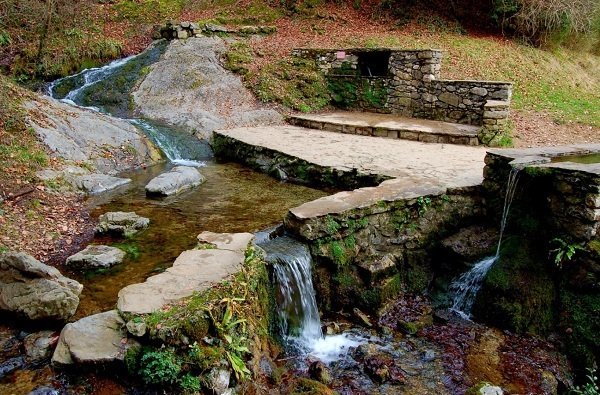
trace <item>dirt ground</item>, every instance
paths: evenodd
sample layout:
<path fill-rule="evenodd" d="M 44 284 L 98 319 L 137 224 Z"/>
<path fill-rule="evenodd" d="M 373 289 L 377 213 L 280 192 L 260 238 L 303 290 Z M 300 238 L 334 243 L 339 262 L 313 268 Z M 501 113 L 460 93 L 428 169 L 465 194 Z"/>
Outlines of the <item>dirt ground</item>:
<path fill-rule="evenodd" d="M 521 148 L 545 146 L 556 146 L 573 144 L 594 143 L 600 143 L 600 128 L 576 123 L 561 124 L 554 121 L 550 115 L 541 112 L 527 111 L 512 111 L 511 117 L 514 124 L 513 141 L 515 148 Z"/>

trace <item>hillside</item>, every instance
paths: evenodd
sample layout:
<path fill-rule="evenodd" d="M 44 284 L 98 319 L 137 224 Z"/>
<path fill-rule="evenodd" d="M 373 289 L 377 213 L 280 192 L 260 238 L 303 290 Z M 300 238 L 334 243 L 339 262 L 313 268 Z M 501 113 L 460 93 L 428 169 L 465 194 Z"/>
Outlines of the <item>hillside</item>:
<path fill-rule="evenodd" d="M 121 56 L 139 52 L 150 42 L 154 26 L 170 19 L 211 22 L 231 27 L 256 24 L 277 26 L 277 33 L 248 39 L 248 46 L 233 46 L 233 50 L 240 52 L 237 60 L 243 63 L 243 73 L 247 70 L 246 81 L 262 100 L 280 102 L 294 109 L 313 109 L 317 92 L 295 92 L 293 79 L 307 76 L 289 77 L 294 74 L 285 60 L 293 47 L 354 47 L 439 48 L 445 51 L 442 78 L 503 80 L 515 82 L 513 105 L 514 141 L 515 146 L 556 145 L 577 142 L 594 142 L 600 134 L 600 57 L 583 51 L 563 49 L 541 50 L 495 34 L 465 28 L 454 19 L 428 14 L 405 15 L 401 22 L 376 2 L 333 3 L 316 1 L 292 2 L 277 6 L 261 1 L 180 1 L 151 0 L 137 1 L 121 0 L 112 2 L 83 1 L 73 5 L 58 5 L 42 54 L 36 54 L 38 40 L 34 30 L 10 23 L 0 33 L 5 35 L 0 64 L 21 83 L 32 83 L 31 77 L 51 79 Z M 308 108 L 297 105 L 304 101 L 312 103 Z M 59 21 L 58 14 L 69 16 Z M 401 12 L 394 10 L 396 16 Z"/>

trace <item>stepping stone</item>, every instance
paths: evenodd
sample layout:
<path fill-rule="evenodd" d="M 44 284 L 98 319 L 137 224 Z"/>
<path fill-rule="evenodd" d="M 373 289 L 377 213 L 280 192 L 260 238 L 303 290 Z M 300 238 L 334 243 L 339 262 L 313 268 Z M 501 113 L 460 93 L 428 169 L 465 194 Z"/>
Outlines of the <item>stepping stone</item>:
<path fill-rule="evenodd" d="M 123 362 L 128 349 L 135 347 L 140 347 L 139 343 L 135 340 L 127 338 L 127 331 L 125 327 L 125 323 L 116 310 L 112 310 L 86 317 L 75 322 L 67 324 L 61 332 L 57 347 L 52 358 L 52 366 L 63 367 L 77 363 L 94 365 L 118 362 Z"/>
<path fill-rule="evenodd" d="M 171 170 L 154 178 L 146 185 L 145 189 L 148 196 L 166 196 L 173 195 L 202 184 L 205 180 L 204 176 L 195 168 L 184 166 L 176 166 Z"/>
<path fill-rule="evenodd" d="M 125 236 L 130 236 L 148 227 L 150 221 L 148 218 L 142 217 L 133 212 L 107 212 L 98 218 L 99 223 L 96 228 L 96 233 L 102 234 L 105 233 L 113 233 Z"/>
<path fill-rule="evenodd" d="M 67 258 L 66 263 L 69 266 L 79 269 L 85 269 L 108 268 L 114 265 L 121 263 L 125 257 L 126 253 L 118 248 L 104 245 L 90 245 L 83 250 Z"/>

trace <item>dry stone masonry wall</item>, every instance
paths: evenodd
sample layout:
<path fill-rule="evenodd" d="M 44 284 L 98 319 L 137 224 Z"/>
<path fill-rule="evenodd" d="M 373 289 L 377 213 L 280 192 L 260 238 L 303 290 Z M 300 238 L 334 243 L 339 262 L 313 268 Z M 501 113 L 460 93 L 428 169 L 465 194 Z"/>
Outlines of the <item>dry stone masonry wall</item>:
<path fill-rule="evenodd" d="M 154 38 L 158 39 L 163 38 L 168 40 L 181 39 L 185 39 L 193 37 L 199 37 L 203 35 L 225 34 L 230 33 L 244 36 L 248 35 L 265 34 L 270 34 L 276 31 L 276 26 L 243 26 L 234 30 L 218 24 L 212 23 L 200 23 L 185 21 L 181 22 L 175 21 L 168 21 L 164 26 L 156 26 L 155 31 Z"/>
<path fill-rule="evenodd" d="M 327 76 L 334 101 L 340 106 L 359 110 L 398 114 L 403 116 L 444 121 L 472 125 L 481 126 L 479 138 L 482 143 L 490 145 L 498 145 L 502 135 L 508 132 L 508 121 L 510 102 L 512 94 L 512 84 L 508 82 L 453 80 L 440 80 L 442 54 L 440 50 L 351 49 L 345 50 L 334 50 L 298 49 L 293 51 L 292 55 L 315 60 L 320 70 Z"/>

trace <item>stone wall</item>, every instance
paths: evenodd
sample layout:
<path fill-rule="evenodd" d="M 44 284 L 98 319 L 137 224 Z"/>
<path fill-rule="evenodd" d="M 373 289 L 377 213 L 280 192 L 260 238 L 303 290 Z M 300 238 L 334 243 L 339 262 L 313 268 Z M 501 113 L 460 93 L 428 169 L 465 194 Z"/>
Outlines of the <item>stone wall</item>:
<path fill-rule="evenodd" d="M 475 309 L 484 320 L 512 330 L 543 333 L 553 332 L 562 334 L 567 351 L 577 368 L 581 370 L 600 361 L 600 163 L 559 162 L 556 158 L 600 153 L 600 145 L 595 145 L 517 150 L 490 151 L 486 158 L 485 179 L 483 184 L 489 213 L 495 213 L 499 218 L 507 176 L 512 166 L 523 168 L 517 186 L 517 193 L 508 221 L 507 237 L 502 249 L 499 260 L 489 273 Z"/>
<path fill-rule="evenodd" d="M 426 185 L 408 188 L 405 181 L 396 179 L 383 182 L 378 188 L 365 188 L 326 197 L 290 210 L 284 221 L 286 231 L 309 245 L 315 262 L 314 282 L 319 301 L 324 309 L 332 310 L 360 308 L 372 312 L 381 308 L 399 294 L 404 292 L 419 293 L 427 290 L 433 277 L 437 251 L 443 238 L 472 223 L 482 215 L 482 204 L 478 187 L 447 189 L 437 186 Z"/>
<path fill-rule="evenodd" d="M 327 77 L 334 103 L 342 107 L 360 110 L 399 114 L 403 116 L 437 120 L 481 126 L 480 142 L 490 145 L 498 144 L 500 137 L 507 132 L 510 101 L 512 94 L 512 84 L 507 82 L 447 80 L 440 80 L 442 52 L 438 50 L 351 49 L 345 50 L 327 50 L 297 49 L 292 52 L 293 56 L 315 59 L 318 66 Z M 387 72 L 370 75 L 364 70 L 370 64 L 379 69 L 384 66 Z"/>
<path fill-rule="evenodd" d="M 276 26 L 243 26 L 233 29 L 214 23 L 200 23 L 185 21 L 181 22 L 177 21 L 169 21 L 162 25 L 156 25 L 154 31 L 153 38 L 158 39 L 163 38 L 168 40 L 181 39 L 185 39 L 193 37 L 199 37 L 203 35 L 228 34 L 234 34 L 244 36 L 266 34 L 274 33 L 276 30 Z"/>

